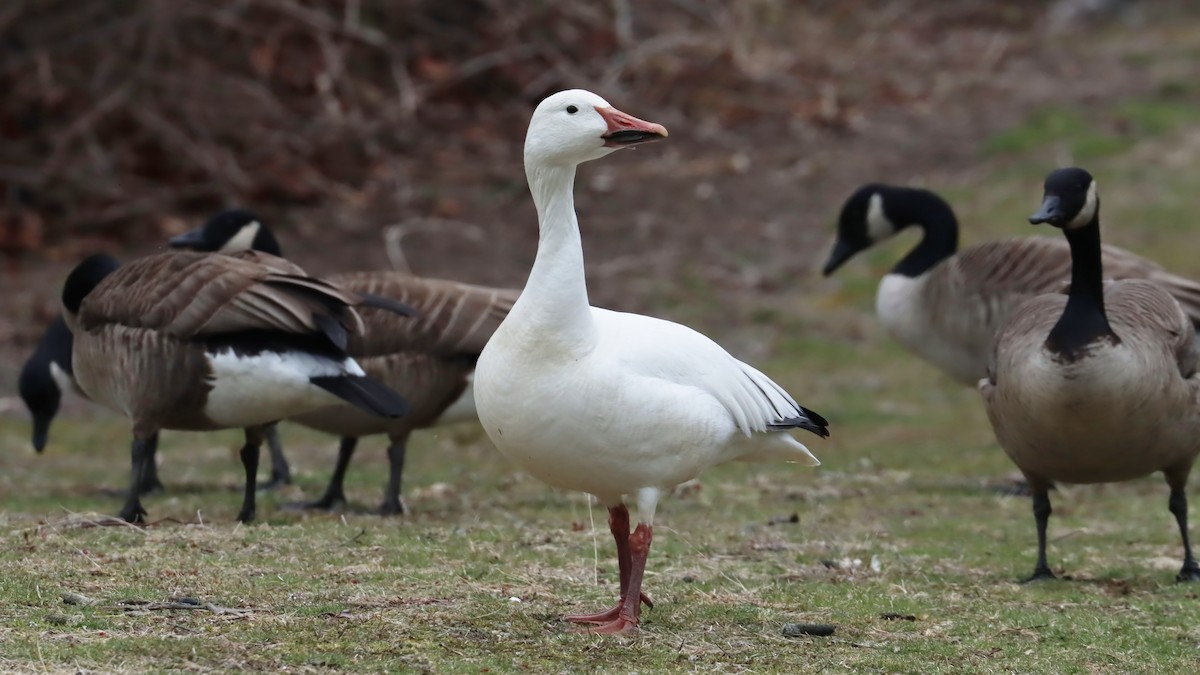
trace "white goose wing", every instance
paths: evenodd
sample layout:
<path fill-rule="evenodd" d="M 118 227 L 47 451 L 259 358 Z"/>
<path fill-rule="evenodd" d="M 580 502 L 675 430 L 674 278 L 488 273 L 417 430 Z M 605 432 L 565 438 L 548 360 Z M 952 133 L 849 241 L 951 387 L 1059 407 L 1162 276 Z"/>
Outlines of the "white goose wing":
<path fill-rule="evenodd" d="M 716 398 L 730 414 L 740 430 L 747 436 L 757 432 L 802 428 L 824 437 L 828 436 L 827 421 L 820 415 L 802 406 L 780 386 L 758 370 L 736 359 L 711 339 L 683 325 L 642 315 L 591 308 L 602 342 L 616 346 L 614 357 L 621 366 L 634 373 L 696 388 Z"/>

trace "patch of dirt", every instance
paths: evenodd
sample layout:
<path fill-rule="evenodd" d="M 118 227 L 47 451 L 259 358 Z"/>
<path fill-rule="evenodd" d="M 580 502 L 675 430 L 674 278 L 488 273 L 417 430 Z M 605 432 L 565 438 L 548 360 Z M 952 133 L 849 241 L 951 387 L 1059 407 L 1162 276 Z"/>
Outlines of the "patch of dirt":
<path fill-rule="evenodd" d="M 1146 16 L 1147 25 L 1130 27 L 1121 17 L 1098 17 L 1047 33 L 1043 3 L 886 3 L 783 3 L 759 0 L 726 12 L 702 2 L 703 14 L 685 21 L 677 16 L 688 3 L 673 4 L 673 20 L 660 23 L 633 2 L 630 47 L 602 50 L 578 72 L 559 72 L 545 88 L 590 87 L 630 114 L 663 123 L 672 133 L 668 140 L 583 166 L 576 189 L 593 304 L 627 310 L 677 314 L 682 303 L 710 306 L 714 316 L 746 299 L 812 285 L 842 199 L 861 183 L 876 180 L 947 187 L 965 183 L 995 166 L 981 156 L 981 142 L 1045 105 L 1094 106 L 1152 91 L 1158 85 L 1153 59 L 1126 59 L 1132 44 L 1153 51 L 1161 17 Z M 286 253 L 314 273 L 391 266 L 382 234 L 387 225 L 402 224 L 404 256 L 417 273 L 506 286 L 521 286 L 536 250 L 536 219 L 521 167 L 521 144 L 534 97 L 517 95 L 506 105 L 432 101 L 423 110 L 405 151 L 373 164 L 371 176 L 357 188 L 315 205 L 295 208 L 269 202 L 258 210 L 279 232 Z M 57 308 L 57 287 L 76 256 L 99 246 L 127 259 L 156 250 L 156 238 L 200 220 L 202 213 L 149 218 L 120 246 L 78 232 L 25 255 L 7 269 L 0 322 L 0 397 L 13 392 L 20 362 Z"/>

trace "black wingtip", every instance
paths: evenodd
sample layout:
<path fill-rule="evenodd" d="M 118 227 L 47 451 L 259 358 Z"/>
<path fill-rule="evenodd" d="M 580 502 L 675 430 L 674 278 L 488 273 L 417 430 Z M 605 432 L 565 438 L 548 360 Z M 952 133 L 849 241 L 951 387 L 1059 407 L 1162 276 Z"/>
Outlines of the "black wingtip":
<path fill-rule="evenodd" d="M 404 316 L 414 317 L 419 315 L 418 309 L 408 304 L 373 294 L 361 293 L 363 307 L 368 307 L 380 309 Z"/>
<path fill-rule="evenodd" d="M 829 437 L 828 422 L 824 417 L 817 413 L 804 407 L 799 407 L 802 415 L 790 418 L 783 419 L 767 426 L 769 430 L 778 431 L 797 428 L 806 430 L 823 438 Z"/>
<path fill-rule="evenodd" d="M 407 401 L 392 389 L 368 377 L 362 376 L 321 376 L 310 378 L 310 382 L 360 409 L 382 417 L 397 418 L 407 413 L 410 407 Z"/>
<path fill-rule="evenodd" d="M 827 427 L 829 423 L 827 419 L 810 409 L 800 406 L 800 411 L 814 423 L 823 427 Z"/>

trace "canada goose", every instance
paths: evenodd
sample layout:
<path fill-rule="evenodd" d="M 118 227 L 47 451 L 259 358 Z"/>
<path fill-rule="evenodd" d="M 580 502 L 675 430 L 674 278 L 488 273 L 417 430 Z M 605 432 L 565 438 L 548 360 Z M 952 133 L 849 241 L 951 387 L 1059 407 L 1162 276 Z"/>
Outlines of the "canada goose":
<path fill-rule="evenodd" d="M 84 260 L 68 276 L 62 294 L 64 317 L 74 337 L 72 360 L 76 382 L 91 399 L 123 413 L 133 422 L 132 483 L 120 517 L 135 523 L 145 519 L 138 492 L 147 457 L 147 441 L 161 429 L 200 430 L 244 427 L 246 441 L 240 453 L 246 475 L 244 500 L 238 519 L 249 523 L 255 512 L 255 476 L 264 426 L 293 414 L 313 410 L 341 400 L 378 415 L 399 416 L 408 407 L 396 393 L 368 378 L 344 350 L 348 336 L 361 333 L 363 326 L 355 307 L 377 307 L 408 314 L 412 309 L 400 303 L 349 291 L 305 275 L 300 268 L 276 257 L 248 252 L 237 256 L 168 251 L 119 267 L 113 258 L 97 254 Z"/>
<path fill-rule="evenodd" d="M 985 372 L 995 331 L 1012 309 L 1029 297 L 1058 290 L 1070 275 L 1071 258 L 1068 243 L 1059 238 L 1027 237 L 983 243 L 957 252 L 959 226 L 951 207 L 932 191 L 873 183 L 862 186 L 844 203 L 839 218 L 837 240 L 822 272 L 827 276 L 856 254 L 914 224 L 923 230 L 922 240 L 879 282 L 875 311 L 890 334 L 907 349 L 964 384 L 974 387 Z M 1200 284 L 1172 274 L 1153 262 L 1116 247 L 1102 247 L 1104 276 L 1117 279 L 1148 279 L 1163 286 L 1181 303 L 1194 323 L 1200 323 Z"/>
<path fill-rule="evenodd" d="M 622 114 L 594 93 L 572 89 L 547 97 L 534 110 L 525 141 L 525 171 L 538 215 L 540 234 L 537 254 L 524 291 L 481 354 L 476 369 L 475 398 L 481 424 L 500 452 L 531 475 L 557 487 L 590 493 L 608 508 L 610 528 L 617 546 L 621 593 L 616 607 L 595 614 L 566 617 L 568 621 L 593 625 L 597 633 L 623 633 L 639 627 L 641 603 L 651 604 L 641 589 L 659 496 L 710 467 L 730 461 L 788 461 L 816 465 L 820 462 L 789 432 L 801 428 L 825 438 L 827 420 L 800 405 L 769 377 L 735 358 L 710 339 L 682 325 L 646 316 L 599 309 L 589 306 L 580 233 L 572 199 L 577 166 L 625 147 L 666 137 L 666 128 Z M 640 522 L 631 535 L 624 496 L 636 497 Z"/>
<path fill-rule="evenodd" d="M 420 316 L 410 321 L 376 309 L 361 310 L 365 333 L 348 341 L 347 350 L 369 376 L 398 391 L 413 408 L 400 419 L 384 419 L 344 406 L 330 407 L 289 418 L 300 425 L 341 436 L 336 467 L 323 497 L 306 505 L 312 508 L 330 509 L 345 502 L 344 478 L 360 436 L 388 434 L 389 479 L 380 511 L 384 514 L 402 514 L 406 510 L 400 494 L 408 436 L 415 430 L 476 418 L 471 382 L 477 356 L 518 297 L 519 290 L 490 288 L 444 280 L 423 278 L 395 271 L 374 271 L 330 275 L 324 278 L 348 290 L 393 298 L 416 308 Z M 229 210 L 216 215 L 199 228 L 170 239 L 170 246 L 203 251 L 239 251 L 248 247 L 275 255 L 283 255 L 277 240 L 264 222 L 247 210 Z"/>
<path fill-rule="evenodd" d="M 59 408 L 63 395 L 70 392 L 86 397 L 75 382 L 71 362 L 73 338 L 61 314 L 52 321 L 40 339 L 34 351 L 23 365 L 18 383 L 19 394 L 29 411 L 33 422 L 32 446 L 40 454 L 48 441 L 49 428 Z M 275 425 L 270 425 L 265 434 L 272 461 L 271 482 L 260 485 L 259 489 L 269 489 L 291 482 L 290 471 L 278 439 Z M 144 495 L 164 488 L 158 476 L 155 457 L 158 438 L 156 434 L 148 439 L 146 450 L 148 457 L 140 491 Z"/>
<path fill-rule="evenodd" d="M 1200 572 L 1188 539 L 1186 481 L 1200 448 L 1200 389 L 1193 324 L 1178 302 L 1157 284 L 1138 279 L 1105 282 L 1102 275 L 1098 192 L 1092 176 L 1078 167 L 1053 171 L 1045 181 L 1042 208 L 1029 219 L 1032 224 L 1048 223 L 1063 230 L 1072 255 L 1070 292 L 1042 294 L 1022 303 L 999 328 L 987 377 L 978 382 L 988 415 L 1001 446 L 1026 477 L 1032 489 L 1039 553 L 1032 579 L 1054 578 L 1046 560 L 1046 528 L 1051 509 L 1048 491 L 1054 482 L 1091 483 L 1125 481 L 1162 470 L 1170 489 L 1169 509 L 1177 520 L 1185 553 L 1179 581 L 1200 580 Z"/>

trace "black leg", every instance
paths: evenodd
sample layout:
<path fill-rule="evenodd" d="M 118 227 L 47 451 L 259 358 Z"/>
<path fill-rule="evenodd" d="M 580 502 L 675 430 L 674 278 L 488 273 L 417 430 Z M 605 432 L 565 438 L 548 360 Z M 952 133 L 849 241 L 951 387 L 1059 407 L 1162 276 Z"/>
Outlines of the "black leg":
<path fill-rule="evenodd" d="M 407 435 L 392 441 L 388 449 L 390 476 L 383 503 L 380 510 L 382 515 L 403 515 L 408 511 L 400 495 L 406 454 L 406 447 Z"/>
<path fill-rule="evenodd" d="M 122 519 L 131 523 L 143 523 L 147 514 L 140 501 L 140 491 L 146 463 L 148 456 L 148 447 L 153 434 L 141 438 L 136 432 L 131 445 L 131 480 L 126 501 L 119 514 Z"/>
<path fill-rule="evenodd" d="M 1193 555 L 1188 532 L 1188 519 L 1187 515 L 1188 507 L 1186 494 L 1183 489 L 1172 489 L 1169 498 L 1169 510 L 1175 516 L 1179 528 L 1184 549 L 1184 559 L 1182 568 L 1177 577 L 1177 581 L 1200 581 L 1200 567 Z"/>
<path fill-rule="evenodd" d="M 305 508 L 315 509 L 330 510 L 346 502 L 344 491 L 344 479 L 348 466 L 357 446 L 358 439 L 354 437 L 343 437 L 340 442 L 338 457 L 334 472 L 323 496 L 318 500 L 304 504 Z"/>
<path fill-rule="evenodd" d="M 265 432 L 265 438 L 269 449 L 271 460 L 271 477 L 268 482 L 257 486 L 262 490 L 271 490 L 284 485 L 292 484 L 290 469 L 279 439 L 277 428 L 277 422 L 266 427 Z"/>
<path fill-rule="evenodd" d="M 249 523 L 254 520 L 256 512 L 256 481 L 263 431 L 261 427 L 245 428 L 245 443 L 239 452 L 245 473 L 244 499 L 237 519 L 243 523 Z"/>
<path fill-rule="evenodd" d="M 156 455 L 159 436 L 154 432 L 146 441 L 145 451 L 147 456 L 141 476 L 139 491 L 141 495 L 147 495 L 166 490 L 159 478 L 157 471 Z"/>
<path fill-rule="evenodd" d="M 1039 487 L 1034 489 L 1032 501 L 1037 530 L 1038 546 L 1038 554 L 1036 566 L 1032 576 L 1026 582 L 1056 578 L 1047 563 L 1046 553 L 1047 543 L 1047 529 L 1048 521 L 1052 511 L 1047 489 Z"/>

